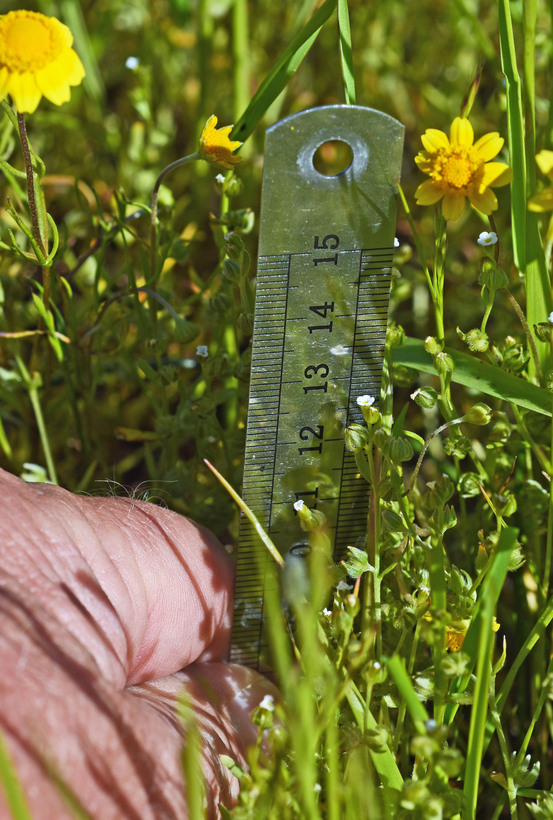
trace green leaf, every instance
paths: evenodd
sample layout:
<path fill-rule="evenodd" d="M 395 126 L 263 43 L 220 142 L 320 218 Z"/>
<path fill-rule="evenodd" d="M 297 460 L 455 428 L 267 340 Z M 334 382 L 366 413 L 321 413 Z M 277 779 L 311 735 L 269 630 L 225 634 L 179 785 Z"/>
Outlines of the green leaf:
<path fill-rule="evenodd" d="M 263 81 L 233 130 L 230 138 L 243 142 L 248 138 L 269 107 L 286 86 L 290 78 L 294 74 L 315 41 L 322 26 L 332 14 L 336 8 L 337 0 L 326 0 L 323 4 L 294 38 L 272 70 Z"/>
<path fill-rule="evenodd" d="M 471 667 L 476 666 L 476 680 L 471 715 L 464 785 L 465 813 L 466 818 L 474 818 L 485 739 L 488 710 L 489 688 L 492 669 L 491 665 L 494 641 L 493 620 L 498 599 L 508 571 L 511 554 L 517 543 L 517 530 L 511 527 L 502 530 L 492 564 L 484 580 L 476 611 L 463 644 L 463 650 L 471 659 Z"/>
<path fill-rule="evenodd" d="M 399 693 L 406 705 L 415 725 L 420 733 L 424 732 L 424 726 L 429 719 L 428 712 L 417 695 L 410 678 L 405 668 L 404 661 L 397 655 L 395 655 L 386 660 L 386 666 L 398 689 Z"/>
<path fill-rule="evenodd" d="M 369 748 L 369 753 L 375 768 L 380 778 L 385 795 L 386 806 L 391 809 L 397 804 L 403 785 L 403 779 L 391 750 L 387 745 L 383 750 L 376 750 Z M 358 725 L 361 731 L 376 729 L 378 724 L 369 708 L 366 707 L 359 691 L 354 683 L 350 680 L 346 693 L 346 698 Z"/>
<path fill-rule="evenodd" d="M 32 820 L 31 814 L 26 801 L 22 786 L 19 780 L 14 766 L 2 736 L 0 734 L 0 785 L 3 790 L 8 808 L 14 820 Z"/>
<path fill-rule="evenodd" d="M 353 60 L 351 36 L 350 23 L 347 0 L 338 0 L 338 20 L 340 40 L 340 47 L 342 74 L 344 86 L 346 103 L 350 105 L 356 105 L 356 93 L 353 69 Z"/>
<path fill-rule="evenodd" d="M 452 381 L 488 395 L 503 399 L 519 406 L 548 416 L 552 416 L 553 404 L 553 395 L 547 391 L 490 363 L 479 360 L 468 354 L 445 348 L 445 352 L 450 356 L 454 364 L 453 372 L 451 377 Z M 424 349 L 424 342 L 406 336 L 403 346 L 391 349 L 393 362 L 420 371 L 437 375 L 432 358 Z"/>

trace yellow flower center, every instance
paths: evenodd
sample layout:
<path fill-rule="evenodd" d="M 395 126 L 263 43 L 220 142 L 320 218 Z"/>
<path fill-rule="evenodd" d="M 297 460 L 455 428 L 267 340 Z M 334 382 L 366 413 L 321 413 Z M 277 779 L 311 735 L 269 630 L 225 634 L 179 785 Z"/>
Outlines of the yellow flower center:
<path fill-rule="evenodd" d="M 447 156 L 443 157 L 441 168 L 437 169 L 440 178 L 451 187 L 458 189 L 464 189 L 471 181 L 480 164 L 471 160 L 466 154 L 458 154 L 454 153 Z"/>
<path fill-rule="evenodd" d="M 68 45 L 64 30 L 61 24 L 53 18 L 49 18 L 41 14 L 27 11 L 16 11 L 4 15 L 0 20 L 0 66 L 6 67 L 9 71 L 19 73 L 34 72 L 53 62 Z"/>

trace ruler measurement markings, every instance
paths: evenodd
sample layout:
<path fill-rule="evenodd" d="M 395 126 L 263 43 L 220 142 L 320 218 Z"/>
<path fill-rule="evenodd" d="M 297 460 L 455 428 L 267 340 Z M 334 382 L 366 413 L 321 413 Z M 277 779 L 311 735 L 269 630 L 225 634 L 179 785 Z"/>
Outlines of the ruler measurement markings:
<path fill-rule="evenodd" d="M 355 106 L 331 106 L 294 115 L 268 130 L 263 186 L 254 335 L 252 347 L 252 378 L 243 490 L 244 498 L 285 556 L 295 542 L 307 539 L 291 506 L 295 498 L 325 511 L 336 558 L 343 555 L 348 544 L 361 542 L 366 532 L 366 503 L 368 492 L 352 455 L 343 447 L 343 428 L 352 420 L 362 420 L 354 398 L 363 392 L 378 396 L 393 250 L 396 190 L 392 181 L 400 175 L 402 127 L 389 116 Z M 268 555 L 251 525 L 242 519 L 236 586 L 244 600 L 237 601 L 232 660 L 258 665 L 266 650 L 264 594 L 266 562 L 256 560 L 253 572 L 252 555 Z M 311 165 L 315 149 L 325 139 L 337 139 L 341 133 L 352 146 L 353 164 L 339 179 L 320 176 Z M 245 638 L 237 626 L 247 623 Z M 240 579 L 248 576 L 247 587 Z"/>

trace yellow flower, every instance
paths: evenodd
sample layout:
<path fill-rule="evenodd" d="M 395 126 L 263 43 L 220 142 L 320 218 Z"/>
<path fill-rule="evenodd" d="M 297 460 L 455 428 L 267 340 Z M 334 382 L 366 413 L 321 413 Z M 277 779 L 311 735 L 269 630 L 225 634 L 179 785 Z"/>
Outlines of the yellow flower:
<path fill-rule="evenodd" d="M 446 626 L 445 631 L 445 647 L 448 652 L 459 652 L 465 640 L 465 636 L 467 633 L 468 623 L 463 632 L 456 629 Z"/>
<path fill-rule="evenodd" d="M 57 106 L 70 100 L 70 87 L 80 84 L 85 74 L 81 61 L 72 47 L 73 38 L 69 28 L 56 19 L 32 11 L 18 10 L 0 16 L 0 100 L 10 94 L 19 113 L 34 113 L 43 95 Z"/>
<path fill-rule="evenodd" d="M 531 197 L 528 202 L 528 209 L 535 212 L 541 212 L 553 210 L 553 186 L 549 186 L 539 193 Z M 553 181 L 553 151 L 543 150 L 536 155 L 536 161 L 542 173 Z"/>
<path fill-rule="evenodd" d="M 212 115 L 207 121 L 202 131 L 199 142 L 198 150 L 202 158 L 209 162 L 222 166 L 223 168 L 230 169 L 241 161 L 240 157 L 231 153 L 242 144 L 238 141 L 230 141 L 229 136 L 233 126 L 227 126 L 217 129 L 216 127 L 218 120 L 216 116 Z"/>
<path fill-rule="evenodd" d="M 437 129 L 428 129 L 421 138 L 424 148 L 415 158 L 416 165 L 431 178 L 419 185 L 415 195 L 418 205 L 436 204 L 443 196 L 442 213 L 447 220 L 457 220 L 462 214 L 467 196 L 473 206 L 487 216 L 499 205 L 491 188 L 507 184 L 512 180 L 512 169 L 504 163 L 489 161 L 499 153 L 505 141 L 495 132 L 487 134 L 474 143 L 474 131 L 468 119 L 457 117 L 452 123 L 449 136 Z"/>
<path fill-rule="evenodd" d="M 461 650 L 469 627 L 471 622 L 470 619 L 453 619 L 446 626 L 446 651 L 457 652 Z M 497 632 L 501 626 L 494 615 L 492 623 L 492 631 Z M 428 612 L 422 617 L 426 620 L 432 621 L 432 615 Z"/>

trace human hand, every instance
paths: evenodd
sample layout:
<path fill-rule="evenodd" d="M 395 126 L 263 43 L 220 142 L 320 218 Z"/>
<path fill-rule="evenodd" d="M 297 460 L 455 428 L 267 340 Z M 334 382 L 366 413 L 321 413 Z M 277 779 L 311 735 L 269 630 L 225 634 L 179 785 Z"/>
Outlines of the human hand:
<path fill-rule="evenodd" d="M 66 803 L 74 798 L 92 818 L 158 820 L 188 817 L 181 759 L 183 731 L 176 708 L 182 692 L 193 707 L 203 743 L 202 764 L 206 780 L 207 816 L 216 817 L 218 803 L 231 804 L 239 784 L 218 759 L 223 752 L 244 765 L 246 748 L 255 740 L 256 730 L 248 716 L 264 695 L 273 691 L 271 684 L 250 669 L 223 663 L 229 646 L 233 579 L 232 561 L 211 533 L 173 512 L 134 499 L 78 496 L 52 485 L 28 484 L 0 469 L 0 731 L 16 768 L 33 820 L 59 820 L 73 816 Z M 0 818 L 10 816 L 0 787 Z"/>

